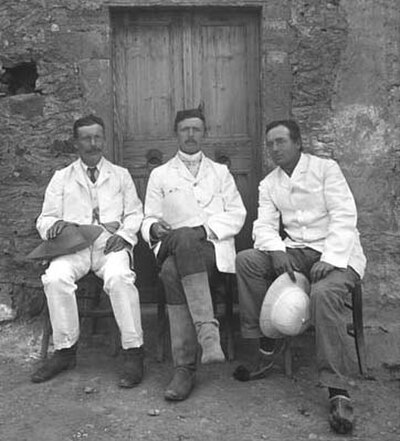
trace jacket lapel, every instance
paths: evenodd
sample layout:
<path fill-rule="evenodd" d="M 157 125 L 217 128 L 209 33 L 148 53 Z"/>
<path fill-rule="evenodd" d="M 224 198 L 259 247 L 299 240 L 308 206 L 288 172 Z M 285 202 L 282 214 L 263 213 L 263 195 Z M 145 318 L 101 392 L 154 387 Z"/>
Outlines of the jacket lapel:
<path fill-rule="evenodd" d="M 76 160 L 72 165 L 73 171 L 73 176 L 76 181 L 88 192 L 88 188 L 86 178 L 84 174 L 84 171 L 80 163 L 80 160 Z"/>
<path fill-rule="evenodd" d="M 292 175 L 290 179 L 292 183 L 301 181 L 303 180 L 303 176 L 306 172 L 308 168 L 309 162 L 309 158 L 305 155 L 302 153 L 298 162 L 298 163 L 293 171 Z"/>
<path fill-rule="evenodd" d="M 177 172 L 178 176 L 180 176 L 186 180 L 191 181 L 191 182 L 195 180 L 194 176 L 193 176 L 185 165 L 179 158 L 178 154 L 176 155 L 175 155 L 172 162 L 172 166 Z"/>
<path fill-rule="evenodd" d="M 98 178 L 97 185 L 99 187 L 107 181 L 110 177 L 112 173 L 112 168 L 111 163 L 104 158 L 103 159 L 103 163 L 101 167 L 100 173 Z"/>

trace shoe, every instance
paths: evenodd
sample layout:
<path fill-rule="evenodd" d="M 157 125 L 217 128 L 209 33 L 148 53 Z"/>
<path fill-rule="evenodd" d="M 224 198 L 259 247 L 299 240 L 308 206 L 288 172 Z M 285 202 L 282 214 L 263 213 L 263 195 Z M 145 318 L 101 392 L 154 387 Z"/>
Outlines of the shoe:
<path fill-rule="evenodd" d="M 60 373 L 65 370 L 69 370 L 75 368 L 76 364 L 76 346 L 72 346 L 74 347 L 58 350 L 56 350 L 52 356 L 44 362 L 42 366 L 31 375 L 31 381 L 35 383 L 39 383 L 47 381 L 54 377 Z"/>
<path fill-rule="evenodd" d="M 191 369 L 187 367 L 182 366 L 175 368 L 175 372 L 173 377 L 166 389 L 164 396 L 167 401 L 182 401 L 188 398 L 195 384 L 195 370 Z"/>
<path fill-rule="evenodd" d="M 271 357 L 272 356 L 276 356 L 280 354 L 283 350 L 285 346 L 285 341 L 283 338 L 273 339 L 265 337 L 263 337 L 259 339 L 259 350 L 262 355 Z"/>
<path fill-rule="evenodd" d="M 120 388 L 132 388 L 137 385 L 142 381 L 144 369 L 143 365 L 144 363 L 144 351 L 142 346 L 138 348 L 130 348 L 123 351 L 123 365 L 118 384 Z"/>
<path fill-rule="evenodd" d="M 342 434 L 346 434 L 352 431 L 354 422 L 353 407 L 350 398 L 343 395 L 336 395 L 330 399 L 330 411 L 329 420 L 331 428 L 337 433 Z"/>
<path fill-rule="evenodd" d="M 259 361 L 255 363 L 246 363 L 238 366 L 233 373 L 234 378 L 239 381 L 248 381 L 260 379 L 264 378 L 269 371 L 270 371 L 274 364 L 274 360 L 268 359 L 261 360 L 261 356 Z"/>
<path fill-rule="evenodd" d="M 285 348 L 285 339 L 276 339 L 274 340 L 265 338 L 261 338 L 258 345 L 257 354 L 251 361 L 238 366 L 233 373 L 234 378 L 239 381 L 249 381 L 264 378 L 272 368 L 277 358 Z"/>

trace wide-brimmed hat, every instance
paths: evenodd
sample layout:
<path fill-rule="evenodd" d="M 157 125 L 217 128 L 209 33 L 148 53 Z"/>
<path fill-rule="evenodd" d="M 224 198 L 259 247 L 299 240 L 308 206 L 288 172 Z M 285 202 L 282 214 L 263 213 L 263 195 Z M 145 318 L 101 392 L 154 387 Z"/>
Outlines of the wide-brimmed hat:
<path fill-rule="evenodd" d="M 48 260 L 56 257 L 73 253 L 84 249 L 91 245 L 103 231 L 103 228 L 97 225 L 67 225 L 62 230 L 54 239 L 46 240 L 44 241 L 31 252 L 27 256 L 28 259 Z"/>
<path fill-rule="evenodd" d="M 310 290 L 310 284 L 307 278 L 301 273 L 295 272 L 296 283 L 292 281 L 287 273 L 280 275 L 270 286 L 265 296 L 262 306 L 260 316 L 260 327 L 263 334 L 270 338 L 280 338 L 298 335 L 305 331 L 310 324 L 311 319 L 309 294 Z"/>

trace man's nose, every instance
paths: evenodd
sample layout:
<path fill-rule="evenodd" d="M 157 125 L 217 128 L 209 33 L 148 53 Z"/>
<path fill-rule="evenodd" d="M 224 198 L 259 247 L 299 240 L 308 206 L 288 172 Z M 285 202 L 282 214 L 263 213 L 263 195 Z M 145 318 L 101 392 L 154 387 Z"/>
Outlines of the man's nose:
<path fill-rule="evenodd" d="M 279 147 L 277 142 L 273 141 L 272 142 L 272 151 L 275 152 L 279 150 Z"/>
<path fill-rule="evenodd" d="M 96 141 L 95 137 L 92 137 L 91 140 L 91 146 L 96 146 Z"/>

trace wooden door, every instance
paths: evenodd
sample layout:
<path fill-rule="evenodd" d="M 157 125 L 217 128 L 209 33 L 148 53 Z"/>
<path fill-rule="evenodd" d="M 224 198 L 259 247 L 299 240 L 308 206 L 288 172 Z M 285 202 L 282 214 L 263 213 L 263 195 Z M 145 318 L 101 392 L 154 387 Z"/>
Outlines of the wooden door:
<path fill-rule="evenodd" d="M 173 9 L 153 8 L 149 9 L 116 9 L 112 11 L 113 46 L 114 116 L 114 149 L 116 161 L 128 168 L 134 179 L 140 197 L 144 201 L 147 180 L 150 172 L 155 166 L 168 160 L 176 153 L 177 145 L 173 129 L 173 121 L 177 110 L 197 107 L 200 102 L 204 102 L 207 125 L 207 135 L 203 149 L 206 155 L 215 160 L 228 163 L 233 174 L 248 211 L 246 225 L 237 239 L 237 250 L 251 247 L 251 229 L 256 213 L 258 183 L 260 179 L 261 163 L 259 91 L 259 17 L 255 11 L 241 8 L 207 8 Z M 155 278 L 154 259 L 142 240 L 135 252 L 138 283 L 143 300 L 150 300 Z"/>

